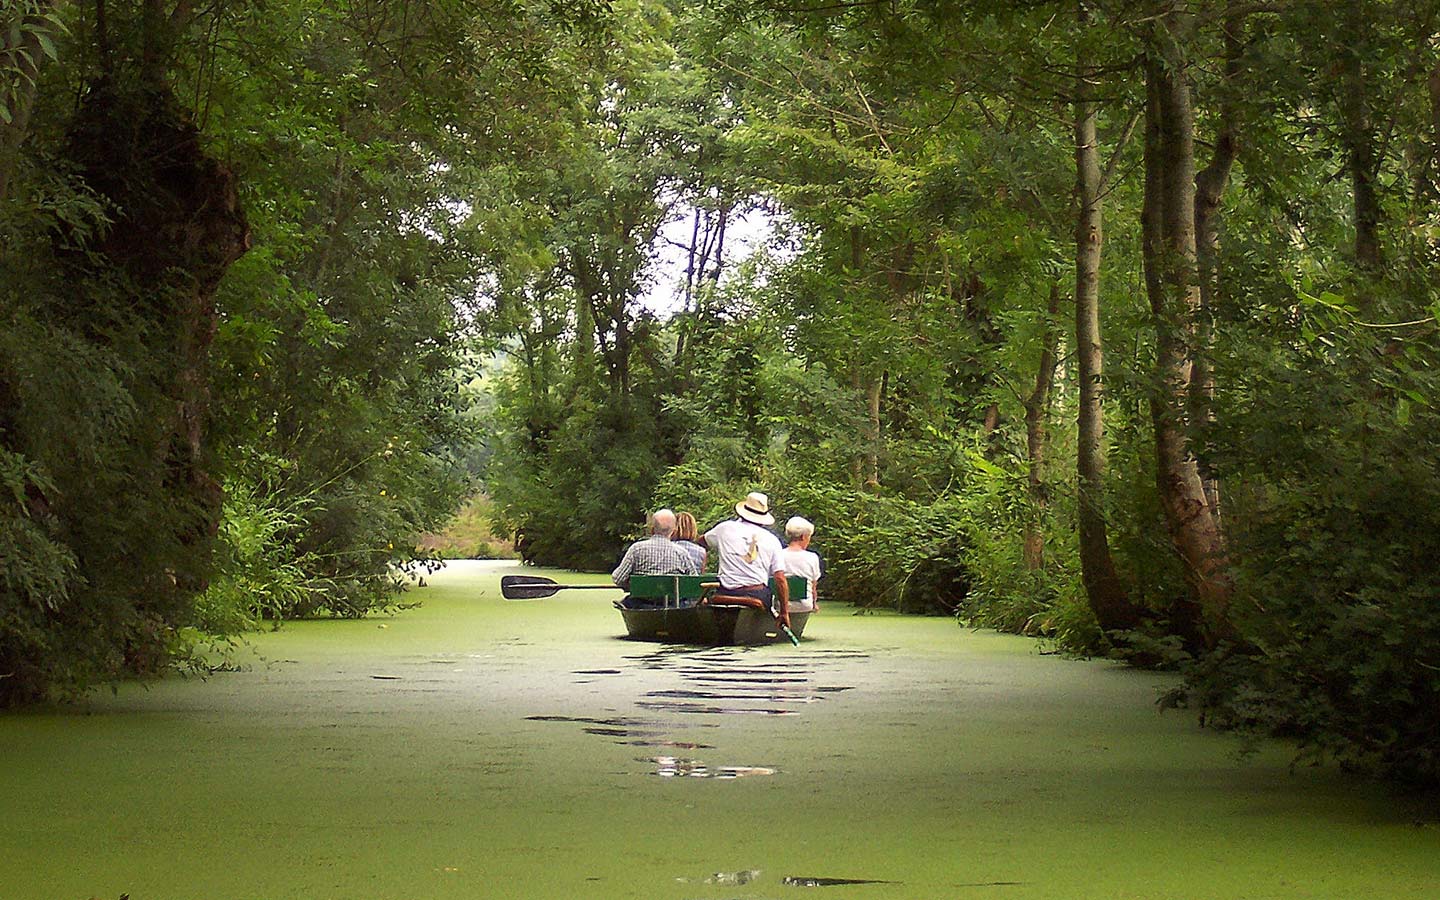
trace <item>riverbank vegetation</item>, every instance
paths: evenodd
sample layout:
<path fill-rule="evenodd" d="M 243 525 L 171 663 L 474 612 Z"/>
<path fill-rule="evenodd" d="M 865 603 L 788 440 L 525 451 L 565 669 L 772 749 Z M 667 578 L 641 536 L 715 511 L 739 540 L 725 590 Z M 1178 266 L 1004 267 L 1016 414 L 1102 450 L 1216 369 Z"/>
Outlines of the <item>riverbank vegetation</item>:
<path fill-rule="evenodd" d="M 1207 721 L 1296 738 L 1303 750 L 1430 781 L 1440 777 L 1440 586 L 1432 566 L 1440 527 L 1437 295 L 1440 231 L 1440 7 L 1435 0 L 856 3 L 438 2 L 219 4 L 6 0 L 0 83 L 0 398 L 0 697 L 12 703 L 172 662 L 186 626 L 227 634 L 269 617 L 364 613 L 396 601 L 397 573 L 480 479 L 525 559 L 553 566 L 607 569 L 647 507 L 664 502 L 713 522 L 750 488 L 816 523 L 834 596 L 1051 638 L 1064 650 L 1184 668 L 1186 682 L 1170 699 L 1205 709 Z M 743 253 L 739 236 L 760 232 L 766 245 Z"/>

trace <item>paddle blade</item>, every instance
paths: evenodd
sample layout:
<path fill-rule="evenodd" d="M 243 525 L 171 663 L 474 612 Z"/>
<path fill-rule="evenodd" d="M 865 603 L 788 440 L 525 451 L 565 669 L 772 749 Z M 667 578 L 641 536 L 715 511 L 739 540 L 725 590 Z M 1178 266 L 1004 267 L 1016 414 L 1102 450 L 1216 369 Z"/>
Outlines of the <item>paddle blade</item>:
<path fill-rule="evenodd" d="M 526 600 L 543 598 L 552 596 L 563 587 L 550 579 L 538 576 L 508 575 L 501 578 L 501 588 L 502 596 L 508 600 Z"/>

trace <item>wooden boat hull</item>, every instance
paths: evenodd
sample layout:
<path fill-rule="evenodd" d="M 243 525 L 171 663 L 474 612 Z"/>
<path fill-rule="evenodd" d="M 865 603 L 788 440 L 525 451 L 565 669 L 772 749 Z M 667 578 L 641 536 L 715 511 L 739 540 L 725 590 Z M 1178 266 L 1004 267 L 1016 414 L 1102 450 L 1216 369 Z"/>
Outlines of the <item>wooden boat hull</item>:
<path fill-rule="evenodd" d="M 762 644 L 788 641 L 768 612 L 746 607 L 698 605 L 662 608 L 629 608 L 618 605 L 630 639 L 716 646 Z M 790 613 L 790 627 L 797 638 L 802 636 L 810 612 Z"/>

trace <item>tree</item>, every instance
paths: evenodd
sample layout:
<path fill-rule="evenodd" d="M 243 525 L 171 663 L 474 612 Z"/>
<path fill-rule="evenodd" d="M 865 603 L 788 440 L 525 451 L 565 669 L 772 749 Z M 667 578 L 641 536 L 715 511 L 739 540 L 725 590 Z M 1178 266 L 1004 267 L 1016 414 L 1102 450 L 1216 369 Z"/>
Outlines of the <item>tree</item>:
<path fill-rule="evenodd" d="M 1095 68 L 1088 63 L 1086 46 L 1093 38 L 1088 29 L 1089 13 L 1084 1 L 1078 5 L 1081 30 L 1076 42 L 1080 49 L 1074 93 L 1076 191 L 1076 283 L 1075 291 L 1076 339 L 1079 388 L 1077 467 L 1078 471 L 1078 524 L 1081 569 L 1089 602 L 1101 627 L 1106 630 L 1134 629 L 1139 623 L 1139 612 L 1130 602 L 1111 556 L 1106 523 L 1103 366 L 1103 348 L 1100 326 L 1100 274 L 1103 240 L 1103 193 L 1107 184 L 1101 170 L 1097 115 L 1091 97 Z M 1122 147 L 1117 147 L 1110 168 L 1112 173 Z M 1119 144 L 1128 138 L 1128 127 Z"/>

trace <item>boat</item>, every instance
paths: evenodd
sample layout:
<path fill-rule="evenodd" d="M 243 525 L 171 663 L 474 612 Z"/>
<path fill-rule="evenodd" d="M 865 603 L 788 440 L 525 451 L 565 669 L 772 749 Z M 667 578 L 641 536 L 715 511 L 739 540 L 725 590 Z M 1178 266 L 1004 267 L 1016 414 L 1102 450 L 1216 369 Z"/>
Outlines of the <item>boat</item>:
<path fill-rule="evenodd" d="M 763 644 L 788 640 L 798 645 L 812 610 L 791 608 L 787 630 L 760 601 L 749 598 L 723 596 L 716 574 L 695 575 L 632 575 L 626 598 L 613 604 L 621 613 L 630 639 L 722 646 Z M 598 584 L 564 585 L 542 576 L 508 575 L 501 578 L 502 596 L 509 600 L 529 600 L 552 596 L 560 590 L 615 590 L 614 586 Z M 807 588 L 804 577 L 787 576 L 791 596 L 803 596 Z"/>
<path fill-rule="evenodd" d="M 718 593 L 717 575 L 708 574 L 699 576 L 643 575 L 631 576 L 628 597 L 613 604 L 621 613 L 630 639 L 719 646 L 765 644 L 800 639 L 811 614 L 808 610 L 791 610 L 788 635 L 768 609 L 736 599 L 733 603 Z M 803 596 L 806 589 L 805 579 L 792 576 L 788 578 L 791 596 Z"/>

